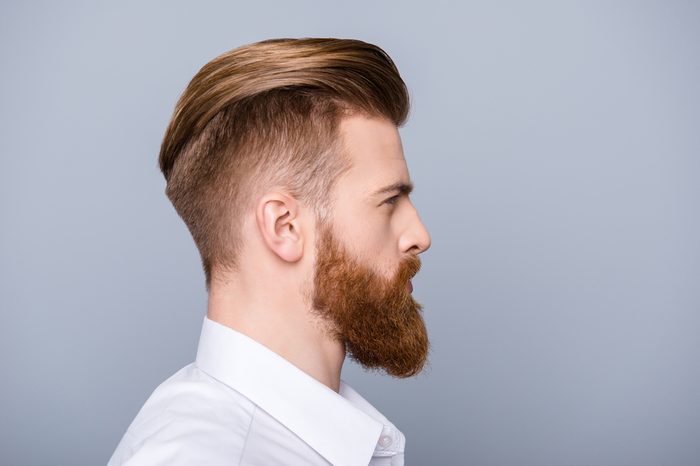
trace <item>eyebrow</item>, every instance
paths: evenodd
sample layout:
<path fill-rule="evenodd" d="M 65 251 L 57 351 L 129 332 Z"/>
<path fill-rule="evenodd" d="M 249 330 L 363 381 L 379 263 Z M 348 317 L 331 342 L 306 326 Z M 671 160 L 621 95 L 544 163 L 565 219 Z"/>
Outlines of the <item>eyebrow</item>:
<path fill-rule="evenodd" d="M 374 192 L 372 196 L 376 196 L 396 191 L 400 192 L 398 193 L 409 195 L 414 189 L 414 184 L 410 181 L 407 183 L 400 181 L 387 186 L 380 189 Z"/>

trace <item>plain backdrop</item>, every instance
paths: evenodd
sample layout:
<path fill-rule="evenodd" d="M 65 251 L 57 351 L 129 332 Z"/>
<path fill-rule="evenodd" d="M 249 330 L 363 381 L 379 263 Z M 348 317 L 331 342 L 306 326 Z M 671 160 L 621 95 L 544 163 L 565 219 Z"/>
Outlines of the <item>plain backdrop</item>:
<path fill-rule="evenodd" d="M 272 37 L 354 37 L 379 45 L 392 56 L 409 88 L 413 104 L 409 123 L 401 129 L 405 154 L 416 189 L 412 198 L 433 240 L 413 285 L 431 336 L 430 367 L 407 381 L 367 372 L 348 360 L 341 375 L 407 434 L 406 465 L 653 466 L 700 465 L 700 196 L 700 5 L 689 1 L 440 2 L 323 1 L 193 2 L 16 2 L 0 5 L 0 463 L 4 465 L 104 465 L 139 408 L 159 383 L 193 360 L 206 303 L 203 275 L 194 242 L 164 194 L 165 183 L 157 167 L 158 148 L 178 96 L 203 63 L 234 47 Z"/>

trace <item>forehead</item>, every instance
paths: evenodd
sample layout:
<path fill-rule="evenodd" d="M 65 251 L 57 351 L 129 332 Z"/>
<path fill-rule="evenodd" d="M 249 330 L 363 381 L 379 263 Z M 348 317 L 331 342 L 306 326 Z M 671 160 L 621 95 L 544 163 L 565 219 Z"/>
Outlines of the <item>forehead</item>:
<path fill-rule="evenodd" d="M 347 116 L 341 121 L 339 130 L 343 139 L 344 148 L 352 163 L 352 167 L 338 182 L 346 192 L 351 191 L 355 194 L 369 196 L 382 187 L 398 182 L 410 182 L 403 151 L 401 139 L 397 128 L 390 120 L 383 118 L 370 118 L 360 115 Z"/>

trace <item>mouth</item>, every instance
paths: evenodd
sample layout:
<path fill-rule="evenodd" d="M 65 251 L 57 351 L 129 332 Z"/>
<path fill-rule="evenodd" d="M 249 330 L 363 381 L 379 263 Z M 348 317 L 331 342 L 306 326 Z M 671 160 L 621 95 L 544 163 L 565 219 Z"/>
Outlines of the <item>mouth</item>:
<path fill-rule="evenodd" d="M 412 293 L 413 289 L 412 283 L 411 280 L 409 280 L 406 287 L 409 293 Z"/>

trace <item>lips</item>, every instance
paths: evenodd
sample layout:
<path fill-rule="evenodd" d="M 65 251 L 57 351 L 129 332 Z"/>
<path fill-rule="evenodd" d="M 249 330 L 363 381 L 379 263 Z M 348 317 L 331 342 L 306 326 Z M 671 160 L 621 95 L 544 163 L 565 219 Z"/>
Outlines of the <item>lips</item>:
<path fill-rule="evenodd" d="M 407 290 L 410 292 L 414 291 L 413 290 L 413 288 L 411 280 L 410 279 L 407 283 Z"/>

